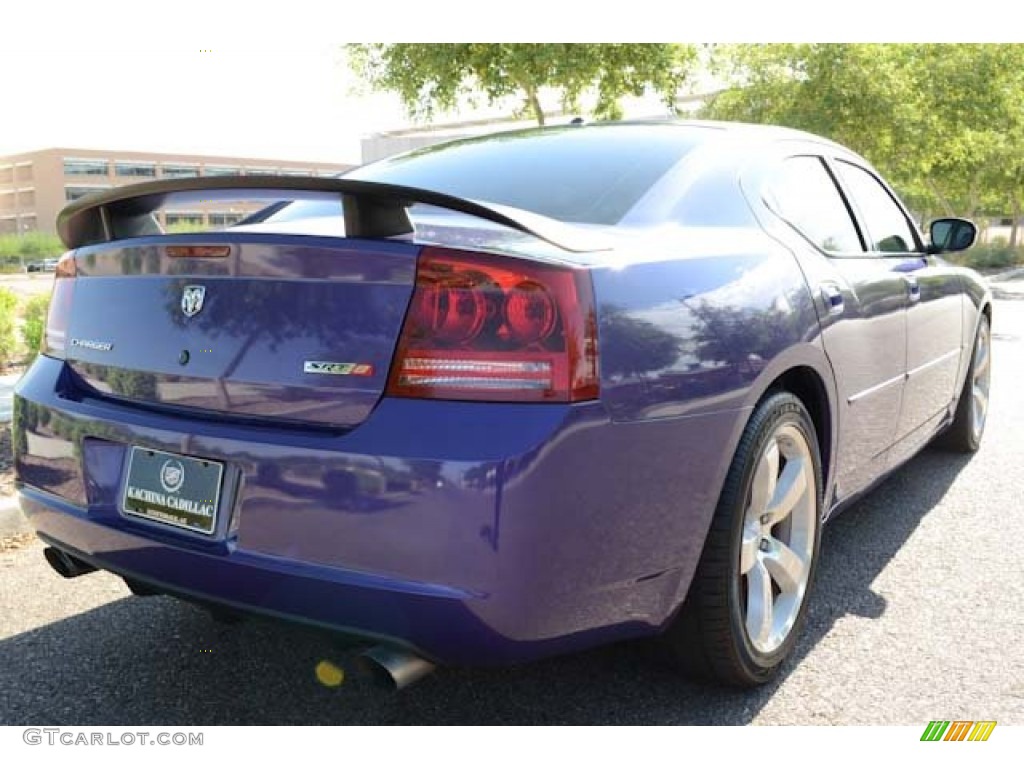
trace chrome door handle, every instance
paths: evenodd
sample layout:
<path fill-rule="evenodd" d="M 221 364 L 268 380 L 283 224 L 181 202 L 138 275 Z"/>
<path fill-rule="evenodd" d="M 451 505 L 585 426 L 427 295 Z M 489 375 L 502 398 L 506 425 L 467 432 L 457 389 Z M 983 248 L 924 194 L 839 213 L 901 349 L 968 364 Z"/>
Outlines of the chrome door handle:
<path fill-rule="evenodd" d="M 918 302 L 921 297 L 920 286 L 917 280 L 917 278 L 911 275 L 906 275 L 904 278 L 906 282 L 909 301 L 912 303 Z"/>
<path fill-rule="evenodd" d="M 844 302 L 841 289 L 836 283 L 823 283 L 820 287 L 820 292 L 826 308 L 830 315 L 837 315 L 842 313 L 844 309 Z"/>

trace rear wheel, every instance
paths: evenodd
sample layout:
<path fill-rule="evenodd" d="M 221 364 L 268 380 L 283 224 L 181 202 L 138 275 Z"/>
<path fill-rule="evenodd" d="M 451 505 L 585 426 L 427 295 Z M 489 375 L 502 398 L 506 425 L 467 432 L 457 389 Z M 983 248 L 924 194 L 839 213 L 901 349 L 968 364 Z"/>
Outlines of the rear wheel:
<path fill-rule="evenodd" d="M 768 681 L 794 647 L 807 607 L 806 597 L 813 579 L 820 544 L 821 486 L 820 455 L 813 423 L 802 402 L 788 391 L 771 395 L 758 406 L 746 427 L 730 469 L 686 602 L 664 638 L 674 660 L 688 673 L 738 686 L 754 686 Z"/>
<path fill-rule="evenodd" d="M 988 413 L 991 373 L 991 337 L 990 322 L 987 316 L 982 313 L 977 332 L 970 365 L 959 399 L 954 420 L 948 429 L 940 435 L 936 442 L 941 447 L 958 452 L 971 453 L 978 450 L 984 431 Z"/>

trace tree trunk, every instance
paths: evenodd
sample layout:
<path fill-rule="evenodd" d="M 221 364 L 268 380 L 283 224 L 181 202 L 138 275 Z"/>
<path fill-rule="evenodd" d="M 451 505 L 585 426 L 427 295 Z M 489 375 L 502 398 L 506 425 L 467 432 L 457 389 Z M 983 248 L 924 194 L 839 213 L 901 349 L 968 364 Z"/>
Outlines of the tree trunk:
<path fill-rule="evenodd" d="M 527 102 L 537 121 L 540 126 L 545 126 L 545 117 L 537 92 L 536 88 L 528 86 L 525 87 Z"/>
<path fill-rule="evenodd" d="M 946 216 L 953 216 L 955 213 L 951 204 L 940 191 L 938 187 L 933 180 L 929 179 L 927 181 L 927 185 L 934 195 L 942 208 Z"/>
<path fill-rule="evenodd" d="M 1010 247 L 1014 248 L 1018 246 L 1019 232 L 1019 228 L 1021 216 L 1021 199 L 1014 195 L 1012 202 L 1012 221 L 1009 242 Z"/>

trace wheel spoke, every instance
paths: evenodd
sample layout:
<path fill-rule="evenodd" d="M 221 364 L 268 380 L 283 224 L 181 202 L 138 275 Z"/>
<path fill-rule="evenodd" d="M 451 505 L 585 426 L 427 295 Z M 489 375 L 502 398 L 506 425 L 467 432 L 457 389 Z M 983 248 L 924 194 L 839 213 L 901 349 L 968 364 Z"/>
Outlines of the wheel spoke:
<path fill-rule="evenodd" d="M 776 442 L 772 441 L 759 462 L 752 482 L 750 507 L 748 511 L 748 518 L 757 519 L 767 508 L 769 503 L 776 491 L 779 461 L 779 449 Z"/>
<path fill-rule="evenodd" d="M 988 396 L 986 392 L 978 386 L 973 391 L 973 396 L 977 415 L 981 416 L 986 413 L 988 404 Z"/>
<path fill-rule="evenodd" d="M 990 357 L 987 345 L 980 345 L 976 356 L 974 368 L 974 374 L 975 380 L 980 379 L 988 370 L 990 363 Z"/>
<path fill-rule="evenodd" d="M 752 526 L 745 526 L 744 529 L 740 547 L 740 574 L 743 575 L 747 574 L 755 564 L 761 538 L 759 528 Z"/>
<path fill-rule="evenodd" d="M 780 541 L 773 539 L 770 548 L 763 556 L 763 564 L 784 594 L 798 594 L 804 587 L 806 579 L 806 565 L 803 559 L 787 545 Z"/>
<path fill-rule="evenodd" d="M 747 600 L 746 627 L 751 640 L 762 647 L 767 645 L 770 637 L 773 620 L 773 597 L 770 574 L 764 564 L 758 560 L 747 575 Z"/>
<path fill-rule="evenodd" d="M 786 518 L 801 499 L 807 488 L 806 465 L 803 459 L 795 458 L 788 460 L 778 480 L 774 495 L 767 509 L 773 525 Z"/>

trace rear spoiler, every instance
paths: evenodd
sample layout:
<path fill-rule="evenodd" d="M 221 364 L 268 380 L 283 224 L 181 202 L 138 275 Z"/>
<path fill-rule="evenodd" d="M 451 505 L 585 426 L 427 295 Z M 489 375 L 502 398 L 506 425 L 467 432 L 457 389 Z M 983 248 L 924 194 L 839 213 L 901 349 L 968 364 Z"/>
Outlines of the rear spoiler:
<path fill-rule="evenodd" d="M 341 198 L 346 236 L 377 239 L 411 234 L 415 231 L 406 209 L 413 204 L 424 204 L 472 216 L 510 228 L 570 252 L 607 251 L 609 244 L 590 232 L 546 217 L 512 208 L 497 208 L 442 193 L 405 186 L 342 178 L 307 178 L 288 176 L 218 176 L 154 181 L 120 187 L 89 195 L 66 206 L 58 216 L 57 227 L 60 238 L 68 249 L 129 238 L 164 234 L 153 214 L 170 201 L 200 203 L 218 200 L 265 199 L 269 201 Z"/>

